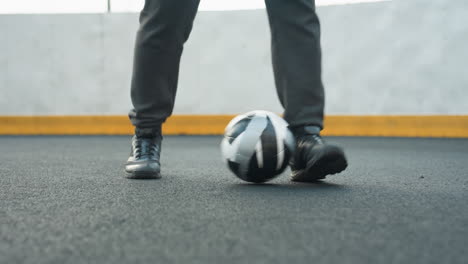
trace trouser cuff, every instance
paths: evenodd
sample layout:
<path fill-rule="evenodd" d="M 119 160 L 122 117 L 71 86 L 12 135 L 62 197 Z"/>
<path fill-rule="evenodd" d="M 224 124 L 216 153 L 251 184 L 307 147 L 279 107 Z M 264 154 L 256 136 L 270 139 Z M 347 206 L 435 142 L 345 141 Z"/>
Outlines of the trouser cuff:
<path fill-rule="evenodd" d="M 290 129 L 295 136 L 307 135 L 320 134 L 321 129 L 319 126 L 309 125 L 304 125 L 300 126 L 296 126 L 290 127 Z"/>
<path fill-rule="evenodd" d="M 162 134 L 162 130 L 160 125 L 159 127 L 149 128 L 140 128 L 136 127 L 135 130 L 135 135 L 138 137 L 154 137 L 161 136 Z"/>

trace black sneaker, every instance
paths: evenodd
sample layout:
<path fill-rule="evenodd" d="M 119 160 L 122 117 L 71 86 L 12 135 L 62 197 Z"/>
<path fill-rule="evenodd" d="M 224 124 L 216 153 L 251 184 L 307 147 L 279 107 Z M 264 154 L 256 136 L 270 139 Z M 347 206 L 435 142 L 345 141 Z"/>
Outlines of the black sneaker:
<path fill-rule="evenodd" d="M 296 140 L 296 149 L 294 157 L 291 160 L 290 164 L 292 172 L 291 180 L 298 182 L 311 182 L 323 179 L 328 175 L 339 173 L 346 169 L 347 165 L 347 161 L 343 150 L 337 146 L 325 143 L 319 134 L 320 130 L 319 128 L 311 126 L 291 128 Z"/>
<path fill-rule="evenodd" d="M 161 177 L 160 172 L 160 156 L 162 137 L 160 132 L 146 135 L 134 135 L 132 139 L 132 144 L 130 156 L 127 161 L 125 165 L 125 169 L 128 178 L 139 179 L 156 179 Z"/>

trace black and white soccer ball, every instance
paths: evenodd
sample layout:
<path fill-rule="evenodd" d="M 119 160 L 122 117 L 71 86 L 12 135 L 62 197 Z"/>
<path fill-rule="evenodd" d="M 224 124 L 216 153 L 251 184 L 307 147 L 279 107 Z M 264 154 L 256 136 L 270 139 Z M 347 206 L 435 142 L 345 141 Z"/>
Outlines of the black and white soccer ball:
<path fill-rule="evenodd" d="M 274 178 L 283 172 L 288 165 L 295 148 L 295 140 L 290 130 L 286 121 L 277 115 L 271 112 L 258 110 L 237 116 L 226 126 L 224 137 L 221 144 L 221 148 L 223 159 L 227 162 L 228 168 L 237 176 L 244 181 L 259 183 L 268 181 Z"/>

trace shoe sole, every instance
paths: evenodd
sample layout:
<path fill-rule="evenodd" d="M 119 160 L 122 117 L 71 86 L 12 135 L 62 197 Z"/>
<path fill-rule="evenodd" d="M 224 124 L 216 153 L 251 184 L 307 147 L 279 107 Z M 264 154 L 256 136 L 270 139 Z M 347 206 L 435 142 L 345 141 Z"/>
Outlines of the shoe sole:
<path fill-rule="evenodd" d="M 318 159 L 309 166 L 310 167 L 303 170 L 292 171 L 291 180 L 295 182 L 312 182 L 320 180 L 325 179 L 327 175 L 331 175 L 339 173 L 343 171 L 347 168 L 347 161 L 344 154 L 345 153 L 333 151 L 335 152 L 326 152 L 322 153 Z"/>
<path fill-rule="evenodd" d="M 159 179 L 161 178 L 161 174 L 160 173 L 150 172 L 128 172 L 127 170 L 126 174 L 127 172 L 126 178 L 131 179 Z"/>

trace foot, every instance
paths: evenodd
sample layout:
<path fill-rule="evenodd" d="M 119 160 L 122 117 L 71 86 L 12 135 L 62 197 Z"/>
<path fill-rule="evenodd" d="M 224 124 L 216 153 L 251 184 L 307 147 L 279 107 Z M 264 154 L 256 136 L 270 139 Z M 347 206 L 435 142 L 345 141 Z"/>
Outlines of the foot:
<path fill-rule="evenodd" d="M 132 139 L 132 144 L 130 156 L 127 161 L 125 165 L 125 170 L 127 173 L 127 178 L 138 179 L 156 179 L 161 177 L 160 172 L 160 157 L 161 145 L 162 137 L 160 132 L 147 135 L 140 135 L 136 134 Z"/>
<path fill-rule="evenodd" d="M 296 150 L 290 164 L 292 172 L 292 181 L 301 182 L 311 182 L 323 179 L 328 175 L 339 173 L 346 169 L 347 165 L 347 161 L 343 150 L 337 146 L 325 143 L 319 134 L 320 129 L 316 127 L 311 127 L 305 126 L 291 129 L 296 139 Z"/>

